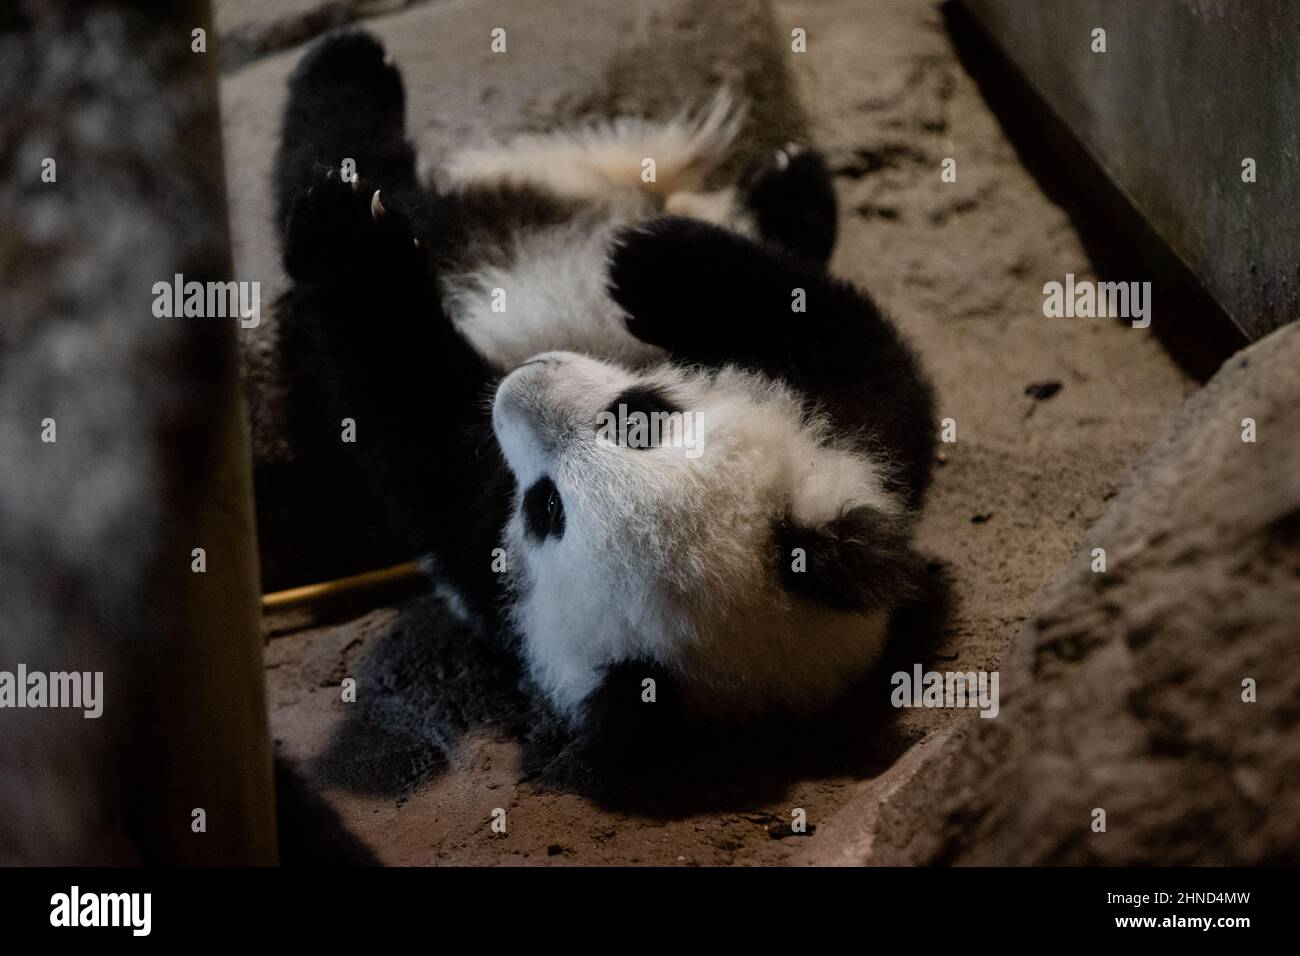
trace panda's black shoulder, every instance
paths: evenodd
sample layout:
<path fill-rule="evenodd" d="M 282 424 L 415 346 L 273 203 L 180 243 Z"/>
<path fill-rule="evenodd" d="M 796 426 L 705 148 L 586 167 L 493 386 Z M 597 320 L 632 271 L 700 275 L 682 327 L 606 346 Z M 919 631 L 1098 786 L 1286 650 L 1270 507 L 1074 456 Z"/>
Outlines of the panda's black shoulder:
<path fill-rule="evenodd" d="M 687 725 L 680 679 L 671 669 L 650 659 L 633 659 L 615 663 L 606 667 L 597 686 L 583 701 L 577 715 L 577 747 L 588 760 L 601 763 L 618 763 L 645 759 L 671 751 L 684 732 Z"/>

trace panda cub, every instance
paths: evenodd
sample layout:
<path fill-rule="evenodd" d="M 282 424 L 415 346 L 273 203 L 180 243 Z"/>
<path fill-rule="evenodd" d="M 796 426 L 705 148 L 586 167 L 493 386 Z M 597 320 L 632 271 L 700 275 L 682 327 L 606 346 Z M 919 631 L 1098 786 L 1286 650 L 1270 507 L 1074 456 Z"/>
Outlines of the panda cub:
<path fill-rule="evenodd" d="M 573 131 L 519 137 L 504 147 L 464 151 L 446 163 L 435 186 L 417 182 L 416 158 L 406 136 L 402 79 L 376 40 L 362 31 L 328 36 L 308 52 L 292 77 L 276 169 L 283 261 L 293 285 L 281 303 L 281 349 L 294 371 L 298 420 L 321 435 L 347 416 L 357 421 L 358 442 L 347 447 L 411 548 L 432 555 L 437 578 L 481 629 L 509 637 L 537 691 L 575 727 L 606 720 L 609 708 L 643 707 L 651 677 L 686 718 L 733 720 L 824 708 L 879 660 L 892 608 L 918 593 L 920 564 L 909 540 L 931 478 L 933 398 L 915 356 L 867 294 L 825 272 L 837 229 L 835 199 L 825 162 L 814 152 L 787 148 L 759 163 L 730 188 L 704 192 L 705 180 L 729 153 L 744 117 L 727 96 L 666 123 L 623 120 Z"/>

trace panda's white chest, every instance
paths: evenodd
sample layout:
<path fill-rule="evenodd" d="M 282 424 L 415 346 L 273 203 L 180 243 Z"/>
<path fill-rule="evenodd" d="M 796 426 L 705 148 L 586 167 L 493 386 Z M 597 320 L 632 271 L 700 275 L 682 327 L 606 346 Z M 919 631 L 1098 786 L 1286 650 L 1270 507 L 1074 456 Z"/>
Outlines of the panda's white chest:
<path fill-rule="evenodd" d="M 607 291 L 607 254 L 615 226 L 611 224 L 594 229 L 589 225 L 564 224 L 525 233 L 514 239 L 506 265 L 488 265 L 470 272 L 442 278 L 443 298 L 455 326 L 500 371 L 510 370 L 538 353 L 558 350 L 579 352 L 635 367 L 662 359 L 664 352 L 635 338 L 626 329 L 624 315 Z"/>

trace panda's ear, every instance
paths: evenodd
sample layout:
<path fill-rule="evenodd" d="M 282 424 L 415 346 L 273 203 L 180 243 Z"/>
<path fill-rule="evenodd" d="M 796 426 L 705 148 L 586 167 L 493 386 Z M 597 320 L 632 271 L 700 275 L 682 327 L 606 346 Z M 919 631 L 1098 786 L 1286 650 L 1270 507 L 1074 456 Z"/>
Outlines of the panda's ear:
<path fill-rule="evenodd" d="M 864 613 L 894 605 L 921 595 L 924 563 L 910 545 L 910 520 L 866 505 L 849 508 L 830 521 L 814 525 L 803 524 L 788 516 L 775 525 L 778 574 L 787 591 L 838 611 Z"/>

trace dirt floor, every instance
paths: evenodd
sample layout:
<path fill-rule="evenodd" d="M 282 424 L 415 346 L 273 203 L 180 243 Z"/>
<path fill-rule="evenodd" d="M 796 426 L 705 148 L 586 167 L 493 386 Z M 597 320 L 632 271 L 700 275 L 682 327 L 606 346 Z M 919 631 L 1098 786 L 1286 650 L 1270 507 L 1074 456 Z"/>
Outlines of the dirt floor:
<path fill-rule="evenodd" d="M 994 669 L 1041 588 L 1084 543 L 1080 538 L 1195 385 L 1146 333 L 1106 320 L 1044 318 L 1043 283 L 1092 277 L 1092 267 L 1069 220 L 1025 171 L 974 83 L 959 63 L 935 0 L 776 0 L 770 26 L 782 51 L 794 26 L 807 30 L 809 53 L 786 55 L 812 141 L 827 153 L 835 170 L 843 223 L 832 270 L 864 286 L 890 312 L 919 349 L 937 384 L 941 416 L 955 421 L 956 442 L 944 445 L 919 544 L 932 561 L 933 604 L 899 619 L 889 668 Z M 822 721 L 748 737 L 724 758 L 684 753 L 680 763 L 625 785 L 547 771 L 530 735 L 531 710 L 514 697 L 511 666 L 485 651 L 464 651 L 471 638 L 449 623 L 433 635 L 409 627 L 436 614 L 437 597 L 421 595 L 331 625 L 283 632 L 284 622 L 268 621 L 267 667 L 273 731 L 279 751 L 313 769 L 343 820 L 391 864 L 799 864 L 843 861 L 848 842 L 862 832 L 861 814 L 885 807 L 924 766 L 924 754 L 955 720 L 976 719 L 973 712 L 879 709 L 869 688 Z M 341 702 L 339 682 L 357 675 L 362 701 Z M 789 835 L 795 808 L 806 811 L 808 834 Z M 495 834 L 489 824 L 495 808 L 506 810 L 507 833 Z M 941 181 L 941 162 L 956 159 L 957 182 Z M 226 98 L 244 96 L 237 73 L 227 79 Z"/>

